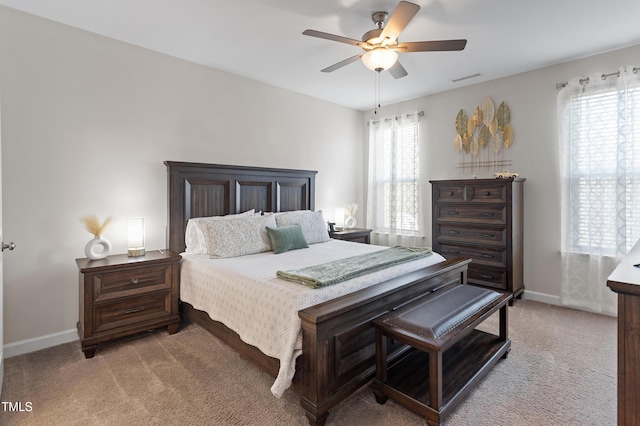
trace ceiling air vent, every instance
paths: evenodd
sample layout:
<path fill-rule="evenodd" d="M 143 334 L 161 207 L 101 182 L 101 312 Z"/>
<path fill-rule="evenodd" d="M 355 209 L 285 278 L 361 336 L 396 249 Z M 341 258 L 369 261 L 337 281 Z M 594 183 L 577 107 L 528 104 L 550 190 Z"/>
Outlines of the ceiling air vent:
<path fill-rule="evenodd" d="M 457 82 L 469 79 L 474 78 L 481 76 L 481 74 L 479 73 L 475 73 L 477 74 L 474 74 L 458 78 L 450 80 L 453 81 L 451 82 L 457 83 Z"/>

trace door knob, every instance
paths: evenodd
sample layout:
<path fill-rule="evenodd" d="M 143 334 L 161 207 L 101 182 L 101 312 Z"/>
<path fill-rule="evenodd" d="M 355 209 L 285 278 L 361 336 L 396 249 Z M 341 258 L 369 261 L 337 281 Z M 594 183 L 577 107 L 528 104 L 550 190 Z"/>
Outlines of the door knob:
<path fill-rule="evenodd" d="M 14 250 L 16 246 L 15 243 L 11 242 L 8 244 L 2 242 L 2 251 L 4 251 L 6 249 L 10 250 Z"/>

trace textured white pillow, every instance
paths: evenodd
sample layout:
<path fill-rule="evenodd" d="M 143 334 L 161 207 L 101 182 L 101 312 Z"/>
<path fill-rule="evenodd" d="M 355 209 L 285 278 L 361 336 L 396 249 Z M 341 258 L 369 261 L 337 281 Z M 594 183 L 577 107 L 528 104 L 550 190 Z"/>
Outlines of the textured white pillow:
<path fill-rule="evenodd" d="M 283 212 L 275 215 L 275 219 L 278 226 L 286 226 L 295 224 L 299 224 L 302 230 L 302 232 L 308 244 L 312 244 L 329 241 L 330 240 L 321 210 L 314 212 L 307 210 L 298 210 L 296 211 Z"/>
<path fill-rule="evenodd" d="M 185 241 L 186 247 L 185 252 L 191 254 L 207 254 L 207 246 L 203 231 L 200 225 L 201 221 L 210 220 L 217 220 L 251 216 L 255 215 L 255 210 L 253 209 L 239 214 L 233 214 L 222 216 L 217 216 L 194 218 L 188 220 L 185 233 Z"/>
<path fill-rule="evenodd" d="M 277 226 L 273 215 L 268 216 L 255 216 L 232 218 L 225 220 L 203 221 L 201 224 L 207 245 L 207 253 L 213 258 L 223 258 L 240 256 L 268 251 L 272 250 L 266 226 L 273 227 Z"/>

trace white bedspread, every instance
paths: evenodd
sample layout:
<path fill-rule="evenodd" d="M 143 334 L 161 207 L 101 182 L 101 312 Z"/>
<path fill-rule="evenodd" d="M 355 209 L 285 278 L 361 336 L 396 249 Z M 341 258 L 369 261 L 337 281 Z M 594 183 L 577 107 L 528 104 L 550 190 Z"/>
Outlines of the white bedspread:
<path fill-rule="evenodd" d="M 390 279 L 408 272 L 440 262 L 445 259 L 436 253 L 424 258 L 394 266 L 374 274 L 367 275 L 319 289 L 311 289 L 305 286 L 285 281 L 276 277 L 276 271 L 300 268 L 386 248 L 378 246 L 335 240 L 323 243 L 313 244 L 307 249 L 295 250 L 279 254 L 268 252 L 226 259 L 211 259 L 206 255 L 182 254 L 180 293 L 181 300 L 190 304 L 197 309 L 207 312 L 212 319 L 223 323 L 238 334 L 243 341 L 260 349 L 263 353 L 280 360 L 280 371 L 270 391 L 279 398 L 290 385 L 295 371 L 295 360 L 301 353 L 301 323 L 297 311 Z"/>

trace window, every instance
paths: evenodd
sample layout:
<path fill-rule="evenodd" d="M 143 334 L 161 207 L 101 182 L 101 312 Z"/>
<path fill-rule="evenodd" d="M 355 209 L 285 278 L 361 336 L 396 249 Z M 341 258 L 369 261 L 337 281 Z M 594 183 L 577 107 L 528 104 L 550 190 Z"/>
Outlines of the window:
<path fill-rule="evenodd" d="M 605 285 L 607 278 L 622 258 L 640 238 L 640 76 L 637 68 L 623 67 L 616 73 L 606 75 L 598 74 L 570 81 L 558 95 L 558 107 L 561 178 L 561 260 L 562 276 L 560 298 L 562 304 L 614 315 L 617 310 L 617 297 Z"/>
<path fill-rule="evenodd" d="M 369 202 L 368 216 L 370 225 L 375 232 L 383 234 L 392 234 L 404 236 L 422 236 L 420 195 L 419 186 L 419 146 L 417 113 L 402 117 L 397 117 L 370 123 Z"/>
<path fill-rule="evenodd" d="M 613 256 L 626 253 L 640 237 L 640 87 L 625 89 L 614 87 L 592 92 L 580 93 L 570 98 L 570 112 L 568 156 L 569 212 L 569 237 L 570 251 L 578 253 L 589 253 L 596 249 L 603 255 Z"/>

